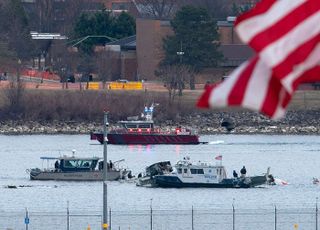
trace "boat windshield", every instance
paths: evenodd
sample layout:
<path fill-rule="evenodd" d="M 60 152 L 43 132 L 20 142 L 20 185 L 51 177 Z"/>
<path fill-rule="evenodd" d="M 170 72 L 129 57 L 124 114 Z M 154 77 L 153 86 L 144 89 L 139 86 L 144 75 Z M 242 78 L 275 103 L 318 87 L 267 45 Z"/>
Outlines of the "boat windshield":
<path fill-rule="evenodd" d="M 64 168 L 91 168 L 91 166 L 93 162 L 92 160 L 64 160 Z"/>

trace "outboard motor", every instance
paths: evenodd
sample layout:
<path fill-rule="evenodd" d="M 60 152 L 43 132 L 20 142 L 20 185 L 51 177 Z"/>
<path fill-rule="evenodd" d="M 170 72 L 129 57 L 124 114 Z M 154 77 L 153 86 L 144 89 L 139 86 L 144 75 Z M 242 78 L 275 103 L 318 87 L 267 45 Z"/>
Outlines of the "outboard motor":
<path fill-rule="evenodd" d="M 226 128 L 228 132 L 232 131 L 235 127 L 235 123 L 233 119 L 231 118 L 224 118 L 221 123 L 221 126 Z"/>

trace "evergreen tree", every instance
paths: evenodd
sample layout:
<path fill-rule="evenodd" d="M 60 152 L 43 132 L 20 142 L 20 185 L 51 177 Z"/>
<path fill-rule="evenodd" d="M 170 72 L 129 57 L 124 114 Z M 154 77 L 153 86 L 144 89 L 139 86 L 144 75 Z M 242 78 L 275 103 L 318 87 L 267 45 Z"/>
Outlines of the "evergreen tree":
<path fill-rule="evenodd" d="M 222 58 L 222 54 L 218 51 L 219 39 L 216 22 L 211 17 L 206 9 L 189 6 L 184 6 L 177 13 L 171 23 L 175 35 L 167 37 L 164 41 L 165 58 L 162 63 L 172 65 L 180 63 L 191 67 L 196 73 L 207 67 L 216 67 Z M 189 87 L 194 88 L 194 78 L 191 78 Z M 184 54 L 176 54 L 182 50 Z"/>
<path fill-rule="evenodd" d="M 113 35 L 114 37 L 119 39 L 125 37 L 131 36 L 134 35 L 136 30 L 135 21 L 133 17 L 127 13 L 126 12 L 122 12 L 116 19 L 114 24 L 113 27 Z"/>

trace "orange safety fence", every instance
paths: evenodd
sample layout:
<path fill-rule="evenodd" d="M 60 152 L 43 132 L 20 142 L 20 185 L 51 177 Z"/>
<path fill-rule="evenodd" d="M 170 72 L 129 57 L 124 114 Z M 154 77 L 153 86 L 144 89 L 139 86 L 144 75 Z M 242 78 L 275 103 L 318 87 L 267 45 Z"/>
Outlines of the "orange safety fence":
<path fill-rule="evenodd" d="M 60 81 L 60 79 L 59 75 L 52 73 L 48 71 L 41 71 L 30 69 L 26 69 L 28 70 L 23 70 L 22 73 L 23 76 L 38 78 L 49 80 L 55 80 Z"/>

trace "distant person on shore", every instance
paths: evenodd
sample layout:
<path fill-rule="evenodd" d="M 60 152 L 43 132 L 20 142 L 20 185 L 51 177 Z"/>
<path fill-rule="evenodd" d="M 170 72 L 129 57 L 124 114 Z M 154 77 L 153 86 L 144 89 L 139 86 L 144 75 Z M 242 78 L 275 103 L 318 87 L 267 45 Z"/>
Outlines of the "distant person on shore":
<path fill-rule="evenodd" d="M 246 176 L 247 171 L 244 165 L 243 167 L 240 171 L 242 179 L 243 178 Z"/>
<path fill-rule="evenodd" d="M 233 176 L 234 178 L 238 178 L 238 175 L 236 171 L 234 169 L 233 172 Z"/>

